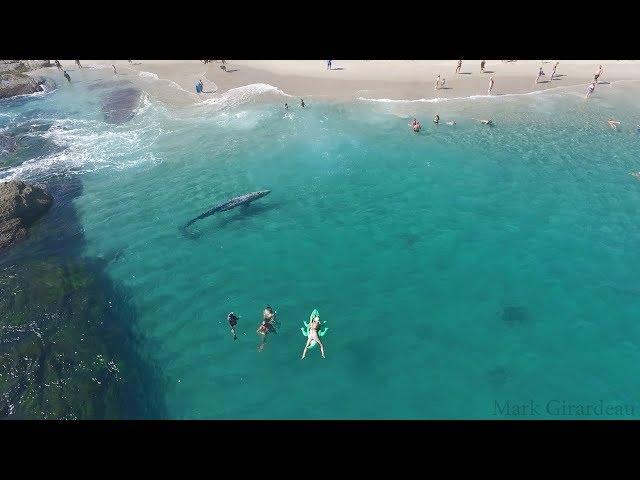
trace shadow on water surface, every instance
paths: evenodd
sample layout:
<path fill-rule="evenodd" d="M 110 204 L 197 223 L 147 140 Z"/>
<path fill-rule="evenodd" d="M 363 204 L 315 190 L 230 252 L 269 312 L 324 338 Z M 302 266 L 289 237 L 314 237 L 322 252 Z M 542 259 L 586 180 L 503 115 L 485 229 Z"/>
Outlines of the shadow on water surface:
<path fill-rule="evenodd" d="M 82 183 L 77 176 L 60 177 L 47 180 L 47 188 L 54 197 L 54 205 L 48 214 L 32 228 L 27 240 L 0 254 L 0 418 L 48 419 L 97 419 L 164 418 L 165 412 L 162 397 L 162 381 L 159 375 L 139 352 L 144 340 L 135 332 L 136 310 L 131 301 L 131 294 L 125 287 L 111 279 L 105 271 L 108 264 L 103 258 L 82 258 L 85 239 L 72 201 L 82 194 Z M 117 260 L 119 251 L 112 256 Z"/>

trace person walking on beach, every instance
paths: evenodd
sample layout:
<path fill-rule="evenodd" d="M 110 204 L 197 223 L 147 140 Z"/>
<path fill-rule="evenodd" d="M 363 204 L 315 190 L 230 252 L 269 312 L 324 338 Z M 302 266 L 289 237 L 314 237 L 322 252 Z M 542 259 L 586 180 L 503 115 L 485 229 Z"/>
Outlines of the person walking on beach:
<path fill-rule="evenodd" d="M 484 70 L 486 61 L 484 60 L 482 60 L 480 65 L 480 69 L 481 73 L 484 73 Z"/>
<path fill-rule="evenodd" d="M 60 64 L 59 60 L 55 60 L 54 62 L 59 71 L 63 71 L 62 65 Z"/>
<path fill-rule="evenodd" d="M 332 60 L 327 60 L 327 69 L 330 70 L 332 69 Z"/>
<path fill-rule="evenodd" d="M 82 68 L 82 66 L 79 60 L 75 60 L 76 65 L 80 68 Z"/>
<path fill-rule="evenodd" d="M 460 73 L 460 71 L 462 64 L 462 60 L 458 60 L 457 65 L 455 72 L 456 74 Z"/>
<path fill-rule="evenodd" d="M 554 65 L 551 76 L 551 80 L 553 80 L 555 75 L 556 75 L 556 70 L 559 63 L 557 60 L 556 63 Z"/>
<path fill-rule="evenodd" d="M 489 82 L 488 95 L 491 95 L 492 90 L 494 85 L 494 78 L 495 77 L 491 76 Z"/>
<path fill-rule="evenodd" d="M 542 66 L 540 66 L 535 82 L 535 84 L 538 84 L 539 80 L 544 74 Z"/>
<path fill-rule="evenodd" d="M 71 83 L 71 79 L 69 75 L 66 71 L 63 70 L 64 77 L 68 80 L 69 83 Z"/>
<path fill-rule="evenodd" d="M 440 88 L 440 75 L 438 75 L 436 79 L 435 87 L 434 90 L 436 90 Z"/>
<path fill-rule="evenodd" d="M 118 75 L 117 74 L 117 73 L 115 65 L 112 64 L 113 70 L 114 70 L 114 74 Z"/>
<path fill-rule="evenodd" d="M 322 357 L 325 358 L 324 350 L 323 345 L 318 334 L 318 330 L 320 329 L 320 316 L 315 316 L 310 319 L 308 330 L 308 336 L 307 341 L 304 348 L 301 359 L 305 358 L 307 351 L 311 344 L 313 342 L 317 343 L 320 347 Z"/>
<path fill-rule="evenodd" d="M 301 101 L 301 107 L 303 107 L 304 109 L 305 105 L 304 101 L 302 98 Z"/>
<path fill-rule="evenodd" d="M 600 76 L 602 75 L 603 71 L 603 66 L 601 65 L 599 65 L 599 67 L 597 71 L 594 76 L 594 82 L 596 82 L 597 83 Z"/>
<path fill-rule="evenodd" d="M 594 80 L 587 88 L 587 90 L 585 98 L 589 98 L 594 91 L 595 89 L 596 83 Z"/>
<path fill-rule="evenodd" d="M 233 313 L 235 312 L 230 312 L 228 315 L 227 319 L 230 326 L 232 335 L 234 340 L 237 340 L 236 326 L 239 318 L 238 316 Z"/>
<path fill-rule="evenodd" d="M 441 85 L 440 83 L 440 88 L 443 89 L 445 88 L 446 79 L 443 77 L 442 76 Z"/>

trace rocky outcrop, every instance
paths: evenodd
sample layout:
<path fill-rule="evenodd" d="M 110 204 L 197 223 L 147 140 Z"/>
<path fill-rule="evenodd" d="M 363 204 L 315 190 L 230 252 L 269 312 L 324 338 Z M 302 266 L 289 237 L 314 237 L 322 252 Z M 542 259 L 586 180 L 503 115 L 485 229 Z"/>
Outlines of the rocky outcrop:
<path fill-rule="evenodd" d="M 43 215 L 49 210 L 53 201 L 52 197 L 40 187 L 29 185 L 21 181 L 13 181 L 0 183 L 0 250 L 8 247 L 27 236 L 29 228 Z"/>
<path fill-rule="evenodd" d="M 54 84 L 50 80 L 40 76 L 33 76 L 17 73 L 2 73 L 0 76 L 0 99 L 12 97 L 18 95 L 30 94 L 47 90 L 53 88 Z"/>
<path fill-rule="evenodd" d="M 0 60 L 0 72 L 18 72 L 22 73 L 31 70 L 48 67 L 52 65 L 49 60 Z"/>

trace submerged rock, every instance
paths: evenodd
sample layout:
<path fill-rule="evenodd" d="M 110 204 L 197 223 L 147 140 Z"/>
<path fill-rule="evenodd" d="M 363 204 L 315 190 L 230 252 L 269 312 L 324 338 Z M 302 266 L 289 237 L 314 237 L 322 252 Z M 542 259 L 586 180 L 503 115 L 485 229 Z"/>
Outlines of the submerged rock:
<path fill-rule="evenodd" d="M 10 135 L 5 134 L 0 132 L 0 156 L 7 154 L 11 154 L 11 153 L 15 152 L 18 146 L 16 138 Z"/>
<path fill-rule="evenodd" d="M 135 111 L 139 104 L 141 92 L 137 89 L 132 87 L 126 87 L 114 91 L 108 94 L 103 98 L 102 105 L 103 112 L 106 122 L 110 123 L 119 124 L 124 123 L 129 120 L 135 115 Z"/>
<path fill-rule="evenodd" d="M 511 325 L 521 324 L 527 322 L 530 318 L 529 312 L 526 307 L 520 306 L 508 306 L 503 308 L 502 319 L 506 324 Z"/>
<path fill-rule="evenodd" d="M 49 210 L 53 201 L 53 197 L 40 187 L 29 185 L 21 181 L 14 180 L 0 184 L 0 250 L 10 246 L 17 241 L 27 236 L 29 228 L 43 215 Z"/>
<path fill-rule="evenodd" d="M 144 370 L 144 362 L 136 355 L 129 327 L 133 315 L 120 300 L 121 296 L 100 272 L 99 268 L 90 261 L 55 258 L 16 265 L 0 270 L 0 417 L 23 419 L 97 419 L 146 418 L 161 414 L 156 410 L 150 410 L 144 405 L 149 396 L 155 396 L 146 386 L 149 373 Z"/>

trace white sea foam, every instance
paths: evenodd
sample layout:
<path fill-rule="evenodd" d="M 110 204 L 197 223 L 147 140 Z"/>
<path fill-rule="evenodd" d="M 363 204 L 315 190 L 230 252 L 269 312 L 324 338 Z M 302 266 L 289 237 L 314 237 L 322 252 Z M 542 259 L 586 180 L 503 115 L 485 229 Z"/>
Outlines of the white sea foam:
<path fill-rule="evenodd" d="M 153 79 L 158 80 L 160 79 L 158 75 L 152 72 L 140 71 L 138 75 L 141 77 L 145 78 L 149 78 Z"/>
<path fill-rule="evenodd" d="M 197 105 L 206 105 L 215 106 L 223 108 L 228 108 L 237 106 L 250 101 L 264 94 L 270 93 L 287 97 L 291 97 L 291 95 L 287 94 L 280 89 L 272 85 L 261 83 L 255 83 L 231 89 L 213 97 L 198 103 Z"/>

